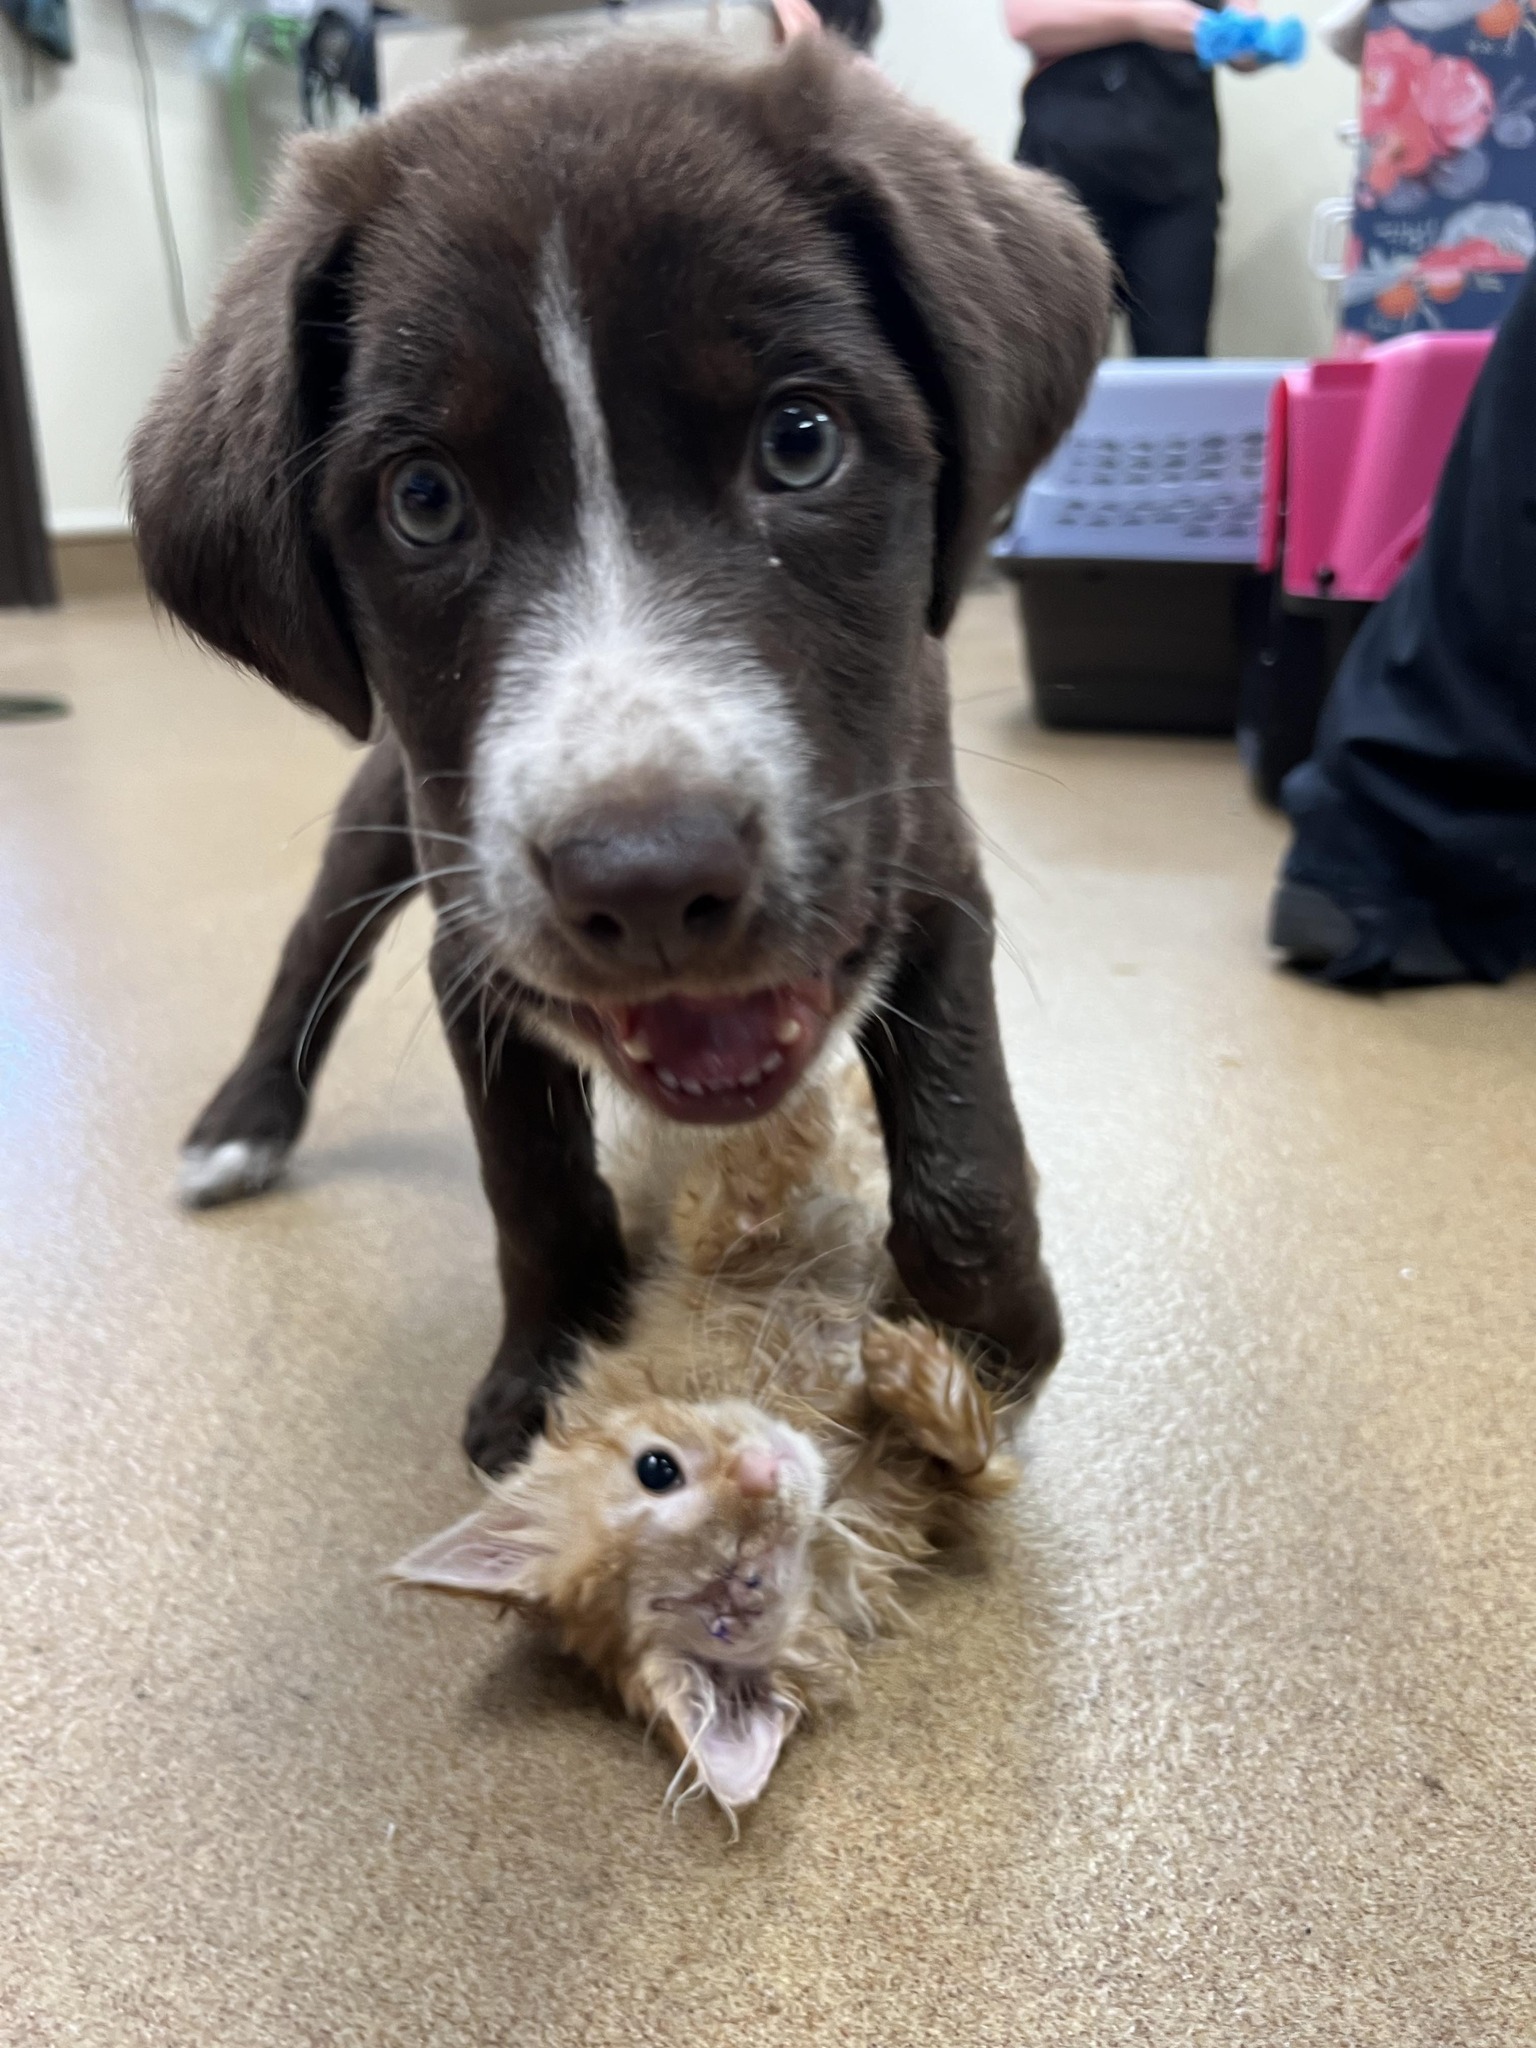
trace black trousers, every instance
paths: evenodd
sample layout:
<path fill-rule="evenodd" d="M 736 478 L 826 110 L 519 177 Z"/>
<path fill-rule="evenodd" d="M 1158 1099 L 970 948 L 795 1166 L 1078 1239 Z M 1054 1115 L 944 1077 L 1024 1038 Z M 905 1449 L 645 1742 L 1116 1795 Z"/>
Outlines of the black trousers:
<path fill-rule="evenodd" d="M 1129 321 L 1134 354 L 1140 357 L 1202 357 L 1208 353 L 1208 334 L 1214 288 L 1221 185 L 1215 172 L 1194 194 L 1164 203 L 1145 203 L 1079 175 L 1068 176 L 1050 160 L 1049 150 L 1027 154 L 1021 144 L 1020 158 L 1063 177 L 1089 209 L 1117 265 L 1119 302 Z"/>
<path fill-rule="evenodd" d="M 1439 485 L 1424 547 L 1354 640 L 1326 704 L 1314 757 L 1286 778 L 1282 798 L 1296 830 L 1282 878 L 1327 895 L 1350 913 L 1361 936 L 1356 951 L 1329 971 L 1335 981 L 1371 981 L 1385 973 L 1404 934 L 1426 916 L 1472 976 L 1495 982 L 1536 961 L 1536 374 L 1536 272 L 1533 267 L 1505 318 L 1468 406 Z"/>
<path fill-rule="evenodd" d="M 1207 190 L 1167 205 L 1148 205 L 1090 191 L 1080 193 L 1095 219 L 1119 271 L 1118 295 L 1129 322 L 1134 354 L 1140 357 L 1205 357 L 1214 288 L 1220 188 L 1214 181 Z"/>

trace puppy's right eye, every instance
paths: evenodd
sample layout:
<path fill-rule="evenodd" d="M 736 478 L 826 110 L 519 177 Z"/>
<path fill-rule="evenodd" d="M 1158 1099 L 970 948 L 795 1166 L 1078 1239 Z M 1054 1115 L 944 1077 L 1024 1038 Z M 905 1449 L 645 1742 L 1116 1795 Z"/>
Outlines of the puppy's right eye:
<path fill-rule="evenodd" d="M 433 458 L 413 457 L 397 465 L 384 479 L 383 502 L 386 517 L 397 536 L 412 547 L 433 548 L 444 546 L 459 537 L 465 525 L 468 495 L 457 474 L 446 464 Z"/>
<path fill-rule="evenodd" d="M 644 1452 L 637 1458 L 635 1466 L 636 1477 L 646 1490 L 656 1493 L 666 1492 L 683 1483 L 683 1474 L 676 1460 L 668 1452 L 653 1449 Z"/>

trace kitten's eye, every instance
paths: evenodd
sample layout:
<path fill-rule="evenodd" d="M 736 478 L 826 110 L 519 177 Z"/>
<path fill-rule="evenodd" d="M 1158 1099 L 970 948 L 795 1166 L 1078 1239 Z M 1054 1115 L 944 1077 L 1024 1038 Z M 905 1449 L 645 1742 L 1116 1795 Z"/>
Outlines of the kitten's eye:
<path fill-rule="evenodd" d="M 676 1460 L 668 1452 L 652 1449 L 642 1453 L 636 1460 L 635 1471 L 640 1484 L 647 1490 L 656 1493 L 667 1492 L 683 1483 L 683 1474 Z"/>
<path fill-rule="evenodd" d="M 411 547 L 439 548 L 460 537 L 467 514 L 467 491 L 455 472 L 446 464 L 433 458 L 411 457 L 386 474 L 382 496 L 386 516 L 394 532 Z"/>
<path fill-rule="evenodd" d="M 812 394 L 797 394 L 779 401 L 769 410 L 760 432 L 759 457 L 761 471 L 770 485 L 784 490 L 805 491 L 825 484 L 841 464 L 844 444 L 842 433 L 824 403 Z"/>

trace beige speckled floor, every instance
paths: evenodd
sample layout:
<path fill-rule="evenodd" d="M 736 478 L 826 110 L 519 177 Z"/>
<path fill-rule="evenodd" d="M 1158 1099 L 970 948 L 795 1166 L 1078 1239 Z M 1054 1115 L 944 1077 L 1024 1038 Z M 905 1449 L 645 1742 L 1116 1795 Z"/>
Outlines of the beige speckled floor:
<path fill-rule="evenodd" d="M 1036 1416 L 1017 1536 L 994 1571 L 930 1587 L 914 1638 L 875 1659 L 862 1712 L 797 1745 L 737 1849 L 706 1813 L 661 1819 L 665 1766 L 581 1682 L 472 1610 L 386 1601 L 373 1571 L 470 1500 L 455 1433 L 494 1326 L 488 1238 L 460 1111 L 426 1006 L 419 924 L 403 929 L 343 1041 L 292 1184 L 259 1205 L 192 1221 L 167 1199 L 178 1132 L 237 1048 L 345 764 L 340 746 L 256 685 L 216 669 L 125 601 L 50 619 L 0 617 L 0 687 L 62 687 L 76 702 L 67 724 L 0 728 L 0 1709 L 0 2041 L 224 2048 L 672 2044 L 1156 2048 L 1509 2048 L 1536 2040 L 1536 1482 L 1536 984 L 1358 1001 L 1276 975 L 1258 936 L 1280 829 L 1252 807 L 1222 745 L 1040 736 L 1023 717 L 1006 599 L 973 600 L 959 635 L 959 728 L 973 804 L 999 847 L 999 901 L 1028 974 L 1002 964 L 1002 994 L 1071 1330 L 1070 1354 Z"/>

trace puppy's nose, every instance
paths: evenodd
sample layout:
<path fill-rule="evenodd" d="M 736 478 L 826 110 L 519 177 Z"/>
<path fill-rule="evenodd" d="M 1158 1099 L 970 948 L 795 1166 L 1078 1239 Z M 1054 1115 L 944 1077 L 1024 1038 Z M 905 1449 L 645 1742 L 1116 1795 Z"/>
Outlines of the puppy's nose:
<path fill-rule="evenodd" d="M 767 1448 L 752 1446 L 739 1451 L 735 1462 L 734 1475 L 738 1489 L 745 1497 L 768 1498 L 777 1494 L 780 1470 L 780 1459 Z"/>
<path fill-rule="evenodd" d="M 566 932 L 587 952 L 613 964 L 678 967 L 720 946 L 734 932 L 757 871 L 756 835 L 751 822 L 739 823 L 719 801 L 708 799 L 607 807 L 584 814 L 558 842 L 545 850 L 541 864 L 548 890 Z"/>

